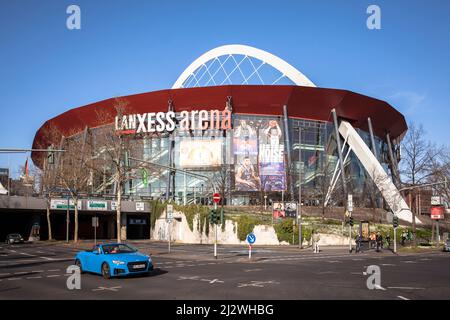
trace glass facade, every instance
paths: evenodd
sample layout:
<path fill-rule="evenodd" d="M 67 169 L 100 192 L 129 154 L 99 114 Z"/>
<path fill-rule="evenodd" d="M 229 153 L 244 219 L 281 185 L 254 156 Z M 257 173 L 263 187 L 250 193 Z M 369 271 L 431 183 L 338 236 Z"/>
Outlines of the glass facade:
<path fill-rule="evenodd" d="M 338 163 L 338 157 L 333 123 L 327 122 L 289 118 L 287 122 L 288 129 L 282 116 L 263 116 L 232 114 L 233 129 L 229 130 L 181 130 L 177 127 L 172 133 L 138 135 L 134 137 L 130 152 L 132 157 L 163 166 L 148 164 L 134 170 L 124 190 L 125 195 L 133 197 L 173 198 L 180 204 L 201 203 L 211 203 L 212 182 L 218 191 L 225 195 L 225 203 L 237 205 L 264 204 L 264 195 L 272 201 L 287 200 L 298 200 L 299 186 L 301 178 L 302 202 L 306 205 L 321 205 L 330 187 L 330 182 Z M 366 201 L 368 192 L 374 192 L 374 185 L 355 155 L 351 151 L 345 160 L 345 172 L 348 187 L 357 205 L 370 206 Z M 115 187 L 112 177 L 113 167 L 105 167 L 103 175 L 96 173 L 92 185 L 92 191 L 103 194 L 113 193 Z M 382 139 L 374 137 L 379 160 L 386 169 L 386 146 Z M 366 144 L 371 146 L 369 133 L 356 129 Z M 343 200 L 332 196 L 330 200 L 330 205 L 340 205 Z M 165 166 L 172 166 L 188 172 L 179 171 L 172 173 Z M 93 129 L 92 135 L 101 134 L 101 129 Z M 342 185 L 339 180 L 334 188 L 337 192 Z M 343 154 L 347 154 L 347 146 Z M 379 199 L 376 206 L 380 206 Z"/>

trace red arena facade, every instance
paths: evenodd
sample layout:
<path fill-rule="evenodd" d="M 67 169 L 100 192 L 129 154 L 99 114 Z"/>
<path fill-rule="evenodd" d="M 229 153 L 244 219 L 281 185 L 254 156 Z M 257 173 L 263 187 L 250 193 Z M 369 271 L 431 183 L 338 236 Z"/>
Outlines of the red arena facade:
<path fill-rule="evenodd" d="M 387 151 L 386 134 L 389 133 L 392 142 L 399 141 L 407 129 L 404 117 L 390 105 L 383 101 L 345 90 L 283 85 L 226 85 L 194 88 L 170 89 L 109 99 L 73 109 L 47 121 L 37 132 L 33 144 L 33 149 L 44 149 L 51 145 L 58 146 L 63 136 L 67 139 L 82 134 L 86 128 L 90 130 L 107 125 L 114 125 L 116 114 L 115 104 L 118 99 L 127 102 L 125 114 L 138 114 L 166 112 L 171 108 L 177 114 L 186 111 L 190 112 L 200 110 L 223 110 L 228 102 L 231 110 L 232 128 L 222 135 L 232 135 L 241 119 L 247 120 L 257 130 L 264 119 L 276 120 L 283 132 L 284 156 L 284 170 L 291 166 L 298 169 L 298 135 L 295 130 L 298 126 L 303 127 L 305 140 L 312 136 L 311 141 L 301 141 L 304 146 L 302 163 L 304 175 L 308 176 L 308 168 L 312 160 L 318 157 L 313 167 L 312 178 L 304 185 L 306 194 L 310 188 L 312 192 L 318 183 L 317 178 L 322 170 L 326 159 L 336 165 L 338 159 L 334 135 L 332 109 L 336 112 L 338 118 L 350 122 L 370 145 L 368 118 L 372 123 L 374 138 L 380 161 L 387 163 Z M 156 197 L 166 197 L 167 193 L 164 185 L 165 177 L 159 177 L 159 186 L 150 191 L 142 189 L 136 193 Z M 297 174 L 293 171 L 290 177 L 285 177 L 282 188 L 286 191 L 292 190 L 295 196 L 298 187 Z M 192 197 L 195 189 L 199 195 L 207 190 L 200 190 L 205 181 L 199 180 L 190 190 L 186 190 L 186 197 Z M 235 166 L 240 165 L 233 161 L 233 152 L 237 148 L 222 151 L 230 153 L 220 164 Z M 347 174 L 352 177 L 352 170 L 359 171 L 357 158 L 346 163 Z M 239 203 L 248 203 L 252 197 L 250 194 L 256 190 L 241 190 L 245 195 Z M 42 166 L 42 153 L 33 153 L 32 158 L 35 164 Z M 195 133 L 185 139 L 205 138 L 204 133 Z M 169 157 L 162 157 L 155 162 L 169 165 Z M 51 127 L 60 134 L 49 137 L 46 133 Z M 362 177 L 355 177 L 355 185 L 362 187 Z M 184 187 L 176 185 L 175 195 Z M 237 190 L 230 181 L 230 192 Z M 258 156 L 253 163 L 257 172 Z M 291 155 L 290 164 L 287 156 L 289 147 Z M 287 112 L 287 129 L 283 120 Z M 199 168 L 194 165 L 190 169 L 198 172 Z M 107 114 L 103 118 L 96 117 L 100 113 Z M 217 166 L 211 166 L 211 172 L 217 170 Z M 321 136 L 317 141 L 313 141 L 317 135 Z M 254 198 L 260 198 L 256 191 Z M 162 132 L 162 139 L 167 138 Z M 142 154 L 135 157 L 144 158 Z"/>

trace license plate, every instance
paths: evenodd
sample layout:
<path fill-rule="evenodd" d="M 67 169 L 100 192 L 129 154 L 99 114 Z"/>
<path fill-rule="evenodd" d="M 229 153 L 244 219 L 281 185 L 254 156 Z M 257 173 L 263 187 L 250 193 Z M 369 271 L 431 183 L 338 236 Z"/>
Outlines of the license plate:
<path fill-rule="evenodd" d="M 134 269 L 145 268 L 145 264 L 136 264 L 138 265 L 134 265 L 133 268 Z"/>

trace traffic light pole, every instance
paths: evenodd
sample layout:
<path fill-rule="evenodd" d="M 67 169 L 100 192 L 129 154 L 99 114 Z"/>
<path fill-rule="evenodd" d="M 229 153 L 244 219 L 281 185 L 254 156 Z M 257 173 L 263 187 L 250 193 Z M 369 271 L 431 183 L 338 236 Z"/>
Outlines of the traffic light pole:
<path fill-rule="evenodd" d="M 394 227 L 394 253 L 398 252 L 397 251 L 397 244 L 396 237 L 397 239 L 396 235 L 397 227 Z"/>
<path fill-rule="evenodd" d="M 352 250 L 352 227 L 350 222 L 349 224 L 349 251 L 351 254 Z"/>

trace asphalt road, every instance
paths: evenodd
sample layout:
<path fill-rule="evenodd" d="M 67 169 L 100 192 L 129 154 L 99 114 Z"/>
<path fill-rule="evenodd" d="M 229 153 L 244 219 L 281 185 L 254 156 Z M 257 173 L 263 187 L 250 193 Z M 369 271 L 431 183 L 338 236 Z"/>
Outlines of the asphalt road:
<path fill-rule="evenodd" d="M 255 247 L 250 261 L 246 246 L 219 246 L 219 258 L 214 260 L 211 245 L 172 245 L 171 253 L 167 253 L 167 243 L 133 242 L 132 244 L 145 253 L 151 253 L 156 269 L 150 276 L 113 279 L 107 280 L 98 275 L 90 274 L 81 275 L 81 290 L 69 290 L 66 285 L 67 267 L 73 264 L 73 259 L 77 251 L 84 247 L 88 248 L 92 244 L 86 243 L 77 248 L 59 243 L 55 244 L 41 243 L 17 245 L 0 245 L 0 300 L 13 299 L 181 299 L 195 300 L 216 299 L 241 299 L 272 300 L 277 299 L 385 299 L 389 300 L 450 299 L 450 254 L 437 251 L 423 253 L 394 255 L 390 250 L 379 253 L 372 251 L 356 254 L 348 254 L 348 248 L 337 248 L 323 247 L 320 253 L 314 254 L 311 249 L 300 250 L 294 247 Z M 381 284 L 376 289 L 368 290 L 366 283 L 369 276 L 364 274 L 370 265 L 377 265 L 381 271 Z"/>

